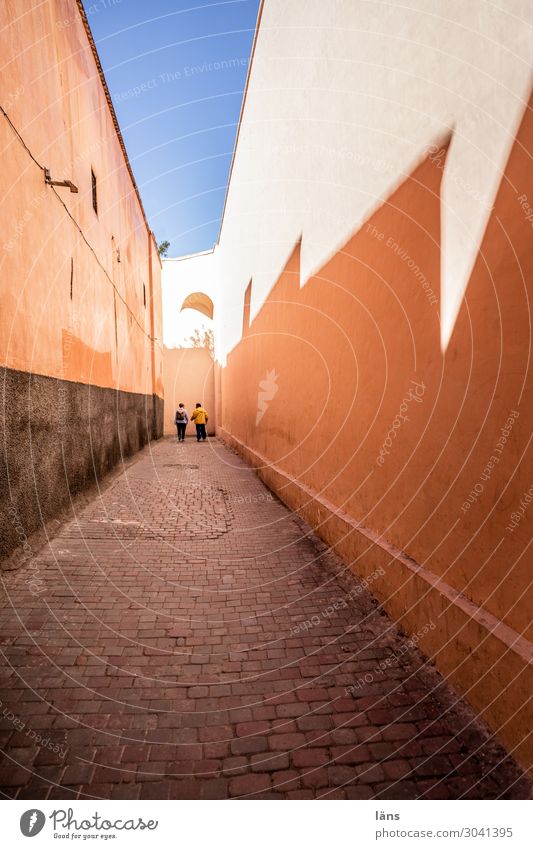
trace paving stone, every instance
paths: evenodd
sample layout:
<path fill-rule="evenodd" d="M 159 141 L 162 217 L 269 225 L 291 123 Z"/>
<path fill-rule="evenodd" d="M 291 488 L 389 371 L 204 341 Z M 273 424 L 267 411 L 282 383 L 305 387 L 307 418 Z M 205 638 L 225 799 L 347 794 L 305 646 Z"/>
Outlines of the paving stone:
<path fill-rule="evenodd" d="M 238 738 L 232 741 L 230 746 L 232 754 L 237 755 L 246 755 L 254 753 L 263 752 L 268 749 L 268 738 L 264 736 L 262 737 L 244 737 Z"/>
<path fill-rule="evenodd" d="M 285 753 L 274 755 L 271 753 L 263 753 L 261 754 L 256 754 L 251 756 L 251 767 L 253 772 L 272 772 L 280 770 L 287 770 L 289 766 L 289 755 Z"/>
<path fill-rule="evenodd" d="M 231 796 L 236 797 L 251 795 L 255 795 L 263 791 L 270 789 L 271 785 L 271 779 L 269 775 L 256 773 L 254 774 L 248 774 L 231 779 L 229 786 Z"/>
<path fill-rule="evenodd" d="M 330 759 L 329 749 L 323 748 L 315 748 L 311 749 L 305 748 L 294 751 L 291 756 L 292 765 L 297 768 L 315 767 L 317 766 L 326 765 Z"/>

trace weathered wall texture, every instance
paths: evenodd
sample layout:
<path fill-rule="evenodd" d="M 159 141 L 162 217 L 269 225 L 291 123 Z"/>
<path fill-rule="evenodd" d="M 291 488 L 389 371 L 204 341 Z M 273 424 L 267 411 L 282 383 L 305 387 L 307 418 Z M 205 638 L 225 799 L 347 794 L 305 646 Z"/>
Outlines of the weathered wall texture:
<path fill-rule="evenodd" d="M 1 513 L 2 554 L 9 550 L 13 539 L 9 511 L 15 506 L 27 535 L 68 501 L 68 490 L 77 491 L 89 476 L 101 475 L 124 453 L 129 453 L 162 433 L 162 352 L 160 263 L 108 102 L 84 19 L 75 0 L 48 0 L 39 4 L 9 0 L 0 6 L 3 63 L 0 102 L 7 115 L 0 115 L 1 185 L 1 239 L 2 309 L 0 315 L 0 354 L 3 371 L 3 425 L 5 434 L 0 461 Z M 45 184 L 43 168 L 50 169 L 52 180 L 71 180 L 79 189 L 77 195 Z M 93 209 L 91 170 L 97 179 L 97 212 Z M 63 470 L 62 454 L 70 459 Z M 58 485 L 67 475 L 67 486 Z"/>
<path fill-rule="evenodd" d="M 524 764 L 531 764 L 527 699 L 531 686 L 532 633 L 526 600 L 531 571 L 532 453 L 533 390 L 530 367 L 532 290 L 533 126 L 526 55 L 531 50 L 528 4 L 517 0 L 500 9 L 478 2 L 463 4 L 388 4 L 386 14 L 366 3 L 264 2 L 219 242 L 215 250 L 217 273 L 215 313 L 221 370 L 219 432 L 247 458 L 282 499 L 300 512 L 361 576 L 383 566 L 385 573 L 371 589 L 411 635 L 428 629 L 420 644 Z"/>
<path fill-rule="evenodd" d="M 441 354 L 438 311 L 439 273 L 440 165 L 428 158 L 335 256 L 300 290 L 299 245 L 295 249 L 281 277 L 222 371 L 222 435 L 239 448 L 285 501 L 299 511 L 359 574 L 369 574 L 379 562 L 387 572 L 371 588 L 410 634 L 433 622 L 437 625 L 421 644 L 516 752 L 527 763 L 527 695 L 532 686 L 529 588 L 531 575 L 531 516 L 516 522 L 516 512 L 531 483 L 531 423 L 533 416 L 533 387 L 528 362 L 530 343 L 529 304 L 533 295 L 531 224 L 517 207 L 516 186 L 532 198 L 533 182 L 527 151 L 533 149 L 533 117 L 528 110 L 514 147 L 447 352 Z"/>
<path fill-rule="evenodd" d="M 156 395 L 132 393 L 6 369 L 0 389 L 0 403 L 4 412 L 0 420 L 0 436 L 7 461 L 0 463 L 0 490 L 2 494 L 2 524 L 0 538 L 0 557 L 4 557 L 24 543 L 28 529 L 38 529 L 44 520 L 54 515 L 69 504 L 70 498 L 87 486 L 100 480 L 114 465 L 141 448 L 162 431 L 163 401 Z M 19 561 L 23 562 L 27 553 L 21 548 Z"/>
<path fill-rule="evenodd" d="M 443 346 L 447 341 L 470 274 L 507 159 L 530 92 L 533 37 L 530 0 L 511 0 L 498 6 L 481 0 L 416 0 L 387 2 L 385 6 L 360 0 L 265 0 L 252 62 L 217 254 L 220 302 L 216 305 L 222 322 L 218 335 L 221 357 L 240 339 L 242 296 L 252 276 L 254 281 L 250 311 L 253 317 L 277 279 L 297 240 L 301 237 L 301 284 L 322 267 L 384 202 L 446 133 L 455 130 L 442 181 L 442 295 L 439 307 Z"/>
<path fill-rule="evenodd" d="M 202 403 L 209 415 L 207 431 L 211 436 L 215 433 L 216 417 L 214 382 L 214 363 L 208 350 L 201 348 L 177 348 L 171 349 L 165 347 L 163 358 L 163 374 L 165 389 L 165 410 L 164 433 L 170 435 L 176 435 L 176 428 L 174 422 L 175 412 L 179 403 L 183 402 L 190 416 L 194 409 L 196 402 Z M 190 436 L 195 436 L 195 424 L 188 424 L 185 435 Z"/>

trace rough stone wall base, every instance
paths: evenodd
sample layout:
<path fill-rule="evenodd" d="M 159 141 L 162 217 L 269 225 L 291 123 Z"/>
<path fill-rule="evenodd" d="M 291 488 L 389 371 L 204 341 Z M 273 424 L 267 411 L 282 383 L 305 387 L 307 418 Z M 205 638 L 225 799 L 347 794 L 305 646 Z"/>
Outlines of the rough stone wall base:
<path fill-rule="evenodd" d="M 70 497 L 98 481 L 122 458 L 132 455 L 151 440 L 163 435 L 163 400 L 155 395 L 144 395 L 46 377 L 4 368 L 0 388 L 1 413 L 0 418 L 0 560 L 25 543 L 24 539 L 37 530 L 69 503 Z"/>

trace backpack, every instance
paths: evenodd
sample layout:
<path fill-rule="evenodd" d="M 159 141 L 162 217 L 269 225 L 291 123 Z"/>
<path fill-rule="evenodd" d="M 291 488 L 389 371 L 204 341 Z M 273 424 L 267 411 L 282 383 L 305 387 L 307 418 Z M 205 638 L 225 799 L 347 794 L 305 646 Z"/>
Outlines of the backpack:
<path fill-rule="evenodd" d="M 178 410 L 177 409 L 176 416 L 176 420 L 179 421 L 183 421 L 185 420 L 185 416 L 184 411 Z"/>

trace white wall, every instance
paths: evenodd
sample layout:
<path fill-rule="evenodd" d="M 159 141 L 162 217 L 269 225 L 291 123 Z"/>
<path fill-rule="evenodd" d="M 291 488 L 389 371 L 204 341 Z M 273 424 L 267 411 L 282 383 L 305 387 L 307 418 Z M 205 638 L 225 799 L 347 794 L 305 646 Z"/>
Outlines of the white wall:
<path fill-rule="evenodd" d="M 168 348 L 180 347 L 183 343 L 183 336 L 193 332 L 194 327 L 203 323 L 207 325 L 211 324 L 210 320 L 195 310 L 191 318 L 190 309 L 180 313 L 181 307 L 186 297 L 195 292 L 204 292 L 215 302 L 216 274 L 216 254 L 213 250 L 177 259 L 164 259 L 162 273 L 163 335 L 164 345 Z"/>
<path fill-rule="evenodd" d="M 453 138 L 444 177 L 443 200 L 443 306 L 441 318 L 443 346 L 449 338 L 508 153 L 530 91 L 533 48 L 533 5 L 530 0 L 392 0 L 388 2 L 360 0 L 265 0 L 223 223 L 218 256 L 217 311 L 223 336 L 219 350 L 225 353 L 241 338 L 243 292 L 253 276 L 251 316 L 257 311 L 278 276 L 297 239 L 302 235 L 302 284 L 353 234 L 437 141 L 453 128 Z"/>

